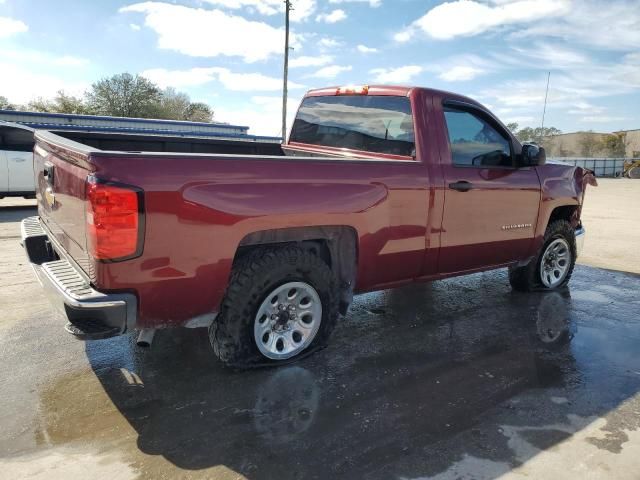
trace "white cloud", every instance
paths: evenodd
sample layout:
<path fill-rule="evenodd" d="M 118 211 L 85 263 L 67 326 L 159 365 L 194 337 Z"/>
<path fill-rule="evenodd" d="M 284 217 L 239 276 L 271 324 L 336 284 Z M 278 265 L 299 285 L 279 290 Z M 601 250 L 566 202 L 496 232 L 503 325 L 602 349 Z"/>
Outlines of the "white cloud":
<path fill-rule="evenodd" d="M 572 109 L 568 110 L 567 113 L 574 115 L 597 114 L 606 110 L 602 107 L 596 106 L 590 103 L 583 101 L 579 101 L 574 104 Z"/>
<path fill-rule="evenodd" d="M 250 127 L 249 134 L 273 136 L 280 136 L 280 130 L 282 111 L 282 98 L 279 96 L 254 96 L 248 101 L 234 104 L 233 108 L 219 107 L 215 107 L 215 112 L 216 120 L 241 125 L 246 125 Z M 300 97 L 289 97 L 287 104 L 287 122 L 289 129 L 293 122 L 297 108 L 300 102 Z"/>
<path fill-rule="evenodd" d="M 356 47 L 359 52 L 367 54 L 368 53 L 374 53 L 378 52 L 378 48 L 368 47 L 362 44 L 361 44 Z"/>
<path fill-rule="evenodd" d="M 368 3 L 370 7 L 375 8 L 379 7 L 382 3 L 382 0 L 329 0 L 330 5 L 331 4 L 335 4 L 354 3 Z"/>
<path fill-rule="evenodd" d="M 156 68 L 143 71 L 141 75 L 155 83 L 162 88 L 171 87 L 180 89 L 181 88 L 197 86 L 211 82 L 215 80 L 216 76 L 213 68 L 194 68 L 187 70 L 170 70 L 162 68 Z"/>
<path fill-rule="evenodd" d="M 555 44 L 540 42 L 536 42 L 532 48 L 524 48 L 513 46 L 512 49 L 522 55 L 531 59 L 537 60 L 539 65 L 543 68 L 572 68 L 579 65 L 590 63 L 589 57 L 580 52 L 574 51 Z"/>
<path fill-rule="evenodd" d="M 256 11 L 260 14 L 268 16 L 272 16 L 283 12 L 285 7 L 283 0 L 203 0 L 206 2 L 213 5 L 235 10 L 241 9 L 246 10 L 252 10 Z M 296 0 L 294 7 L 290 13 L 290 19 L 293 23 L 303 21 L 310 17 L 316 10 L 316 0 Z"/>
<path fill-rule="evenodd" d="M 319 39 L 318 44 L 321 49 L 327 49 L 339 47 L 343 43 L 333 38 L 326 37 Z"/>
<path fill-rule="evenodd" d="M 258 73 L 235 73 L 223 68 L 215 68 L 218 79 L 227 89 L 238 91 L 277 91 L 282 89 L 283 83 L 282 79 L 277 77 L 271 77 Z M 305 88 L 303 85 L 290 81 L 288 81 L 288 89 L 296 89 Z"/>
<path fill-rule="evenodd" d="M 316 17 L 316 21 L 321 22 L 329 23 L 331 24 L 339 22 L 344 20 L 348 17 L 345 11 L 341 9 L 336 9 L 328 13 L 324 13 L 320 14 Z"/>
<path fill-rule="evenodd" d="M 446 40 L 462 36 L 473 36 L 500 27 L 532 22 L 540 19 L 568 13 L 571 5 L 570 0 L 518 0 L 506 2 L 493 0 L 487 3 L 471 0 L 457 0 L 450 2 L 446 2 L 431 9 L 425 15 L 413 22 L 411 26 L 395 35 L 396 41 L 402 42 L 407 41 L 418 31 L 422 31 L 434 39 Z"/>
<path fill-rule="evenodd" d="M 90 63 L 88 59 L 69 55 L 59 55 L 48 52 L 38 51 L 40 50 L 23 49 L 19 50 L 15 49 L 0 49 L 0 59 L 10 60 L 13 65 L 28 65 L 31 70 L 43 66 L 47 66 L 49 70 L 53 67 L 61 66 L 66 67 L 83 67 Z"/>
<path fill-rule="evenodd" d="M 7 17 L 0 17 L 0 38 L 6 38 L 14 35 L 19 33 L 23 33 L 28 31 L 28 26 L 23 22 L 19 20 L 14 19 Z"/>
<path fill-rule="evenodd" d="M 540 22 L 519 30 L 511 34 L 511 38 L 531 38 L 552 37 L 560 39 L 567 43 L 587 45 L 598 48 L 623 51 L 628 50 L 638 50 L 640 43 L 640 11 L 637 1 L 612 0 L 605 2 L 590 0 L 581 0 L 573 3 L 570 14 Z"/>
<path fill-rule="evenodd" d="M 141 28 L 138 24 L 132 23 L 130 23 L 129 26 L 133 31 L 137 31 L 141 30 Z"/>
<path fill-rule="evenodd" d="M 51 98 L 56 94 L 58 90 L 64 90 L 66 93 L 81 96 L 89 84 L 71 80 L 48 73 L 17 65 L 13 62 L 9 63 L 4 63 L 0 60 L 0 92 L 12 102 L 17 103 L 26 103 L 37 97 Z"/>
<path fill-rule="evenodd" d="M 578 121 L 585 123 L 610 123 L 615 122 L 622 121 L 627 119 L 627 117 L 613 116 L 606 116 L 599 115 L 595 116 L 585 116 Z"/>
<path fill-rule="evenodd" d="M 163 88 L 169 87 L 180 88 L 197 86 L 206 84 L 218 80 L 227 90 L 238 91 L 277 91 L 282 90 L 282 79 L 268 76 L 258 73 L 237 73 L 221 67 L 210 67 L 206 68 L 194 68 L 187 70 L 169 70 L 162 68 L 144 70 L 141 74 Z M 287 86 L 291 89 L 305 88 L 300 84 L 289 81 Z"/>
<path fill-rule="evenodd" d="M 294 8 L 290 13 L 290 20 L 293 22 L 301 22 L 307 20 L 316 10 L 316 0 L 295 0 Z M 282 4 L 285 3 L 281 0 L 277 0 Z"/>
<path fill-rule="evenodd" d="M 317 67 L 329 64 L 333 61 L 333 57 L 329 55 L 320 55 L 316 56 L 301 56 L 289 59 L 289 68 L 310 67 Z"/>
<path fill-rule="evenodd" d="M 84 58 L 68 55 L 64 55 L 60 57 L 56 57 L 51 59 L 52 63 L 56 65 L 70 67 L 78 67 L 90 64 L 89 63 L 89 60 Z"/>
<path fill-rule="evenodd" d="M 220 10 L 209 10 L 159 2 L 144 2 L 130 5 L 119 10 L 124 13 L 142 13 L 145 17 L 144 25 L 158 34 L 158 48 L 176 51 L 186 55 L 197 57 L 239 56 L 246 62 L 253 62 L 266 59 L 273 55 L 281 55 L 284 33 L 282 29 L 275 28 L 263 22 L 249 21 L 242 17 L 228 14 Z M 292 46 L 296 45 L 295 35 L 291 35 Z"/>
<path fill-rule="evenodd" d="M 402 43 L 408 42 L 413 36 L 413 32 L 411 29 L 407 29 L 399 32 L 394 35 L 394 38 L 397 42 Z"/>
<path fill-rule="evenodd" d="M 510 117 L 506 117 L 501 119 L 505 124 L 510 123 L 517 123 L 522 126 L 523 125 L 530 125 L 537 120 L 535 117 L 531 116 L 514 116 Z"/>
<path fill-rule="evenodd" d="M 329 79 L 337 77 L 341 73 L 351 71 L 353 67 L 349 66 L 331 65 L 332 66 L 327 66 L 320 69 L 310 76 L 320 78 L 325 78 Z"/>
<path fill-rule="evenodd" d="M 438 76 L 440 79 L 451 82 L 462 81 L 466 81 L 471 80 L 484 73 L 484 70 L 473 66 L 463 65 L 458 65 L 460 66 L 455 66 L 445 71 L 441 72 Z"/>
<path fill-rule="evenodd" d="M 400 67 L 394 69 L 378 68 L 370 70 L 370 73 L 375 75 L 374 81 L 381 83 L 402 83 L 411 81 L 413 77 L 419 74 L 424 70 L 422 67 L 415 65 L 409 65 Z"/>
<path fill-rule="evenodd" d="M 231 9 L 243 9 L 248 7 L 255 8 L 260 14 L 267 15 L 274 15 L 281 11 L 281 6 L 284 2 L 277 0 L 205 0 L 207 3 Z"/>

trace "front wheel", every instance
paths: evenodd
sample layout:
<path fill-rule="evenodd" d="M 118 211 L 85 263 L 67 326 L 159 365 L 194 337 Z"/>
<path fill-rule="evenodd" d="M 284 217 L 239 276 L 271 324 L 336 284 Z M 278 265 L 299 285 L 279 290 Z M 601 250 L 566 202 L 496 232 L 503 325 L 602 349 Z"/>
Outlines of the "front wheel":
<path fill-rule="evenodd" d="M 234 266 L 225 298 L 222 304 L 220 314 L 210 328 L 209 335 L 211 344 L 218 358 L 228 365 L 242 367 L 268 362 L 275 363 L 294 358 L 325 343 L 336 323 L 338 315 L 338 300 L 337 283 L 333 271 L 314 251 L 295 246 L 286 246 L 278 248 L 258 248 L 238 260 Z"/>
<path fill-rule="evenodd" d="M 567 284 L 572 274 L 577 256 L 575 232 L 570 223 L 565 220 L 556 220 L 548 225 L 544 238 L 542 247 L 534 259 L 528 265 L 517 267 L 509 267 L 509 280 L 513 290 L 524 291 L 530 291 L 538 289 L 545 289 L 552 290 L 560 288 Z"/>

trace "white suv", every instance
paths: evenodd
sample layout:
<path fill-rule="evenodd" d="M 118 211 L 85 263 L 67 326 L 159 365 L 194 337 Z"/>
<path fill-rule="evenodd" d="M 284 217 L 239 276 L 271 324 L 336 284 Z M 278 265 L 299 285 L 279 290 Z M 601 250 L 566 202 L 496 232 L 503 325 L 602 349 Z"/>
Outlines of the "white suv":
<path fill-rule="evenodd" d="M 0 122 L 0 198 L 7 196 L 20 196 L 32 199 L 35 195 L 33 163 L 33 129 L 18 125 Z"/>

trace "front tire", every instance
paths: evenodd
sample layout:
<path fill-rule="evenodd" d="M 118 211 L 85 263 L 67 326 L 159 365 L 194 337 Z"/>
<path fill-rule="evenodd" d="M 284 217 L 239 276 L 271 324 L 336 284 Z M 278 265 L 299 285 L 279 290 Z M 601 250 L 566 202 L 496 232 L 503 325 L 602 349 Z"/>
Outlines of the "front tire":
<path fill-rule="evenodd" d="M 575 236 L 575 231 L 567 220 L 556 220 L 548 225 L 544 236 L 542 248 L 530 263 L 524 266 L 509 268 L 509 280 L 513 289 L 519 291 L 548 290 L 554 290 L 564 287 L 569 281 L 573 272 L 577 255 Z"/>
<path fill-rule="evenodd" d="M 311 250 L 293 246 L 276 248 L 257 248 L 237 261 L 232 271 L 230 282 L 217 319 L 209 329 L 210 342 L 217 357 L 227 365 L 241 367 L 264 363 L 275 363 L 294 358 L 325 344 L 337 321 L 339 298 L 335 276 L 329 266 Z"/>

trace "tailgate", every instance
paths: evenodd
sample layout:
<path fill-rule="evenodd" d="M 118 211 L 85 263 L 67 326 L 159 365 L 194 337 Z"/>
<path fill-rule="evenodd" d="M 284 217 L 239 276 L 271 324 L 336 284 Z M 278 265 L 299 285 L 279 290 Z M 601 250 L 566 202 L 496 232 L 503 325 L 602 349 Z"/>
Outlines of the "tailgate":
<path fill-rule="evenodd" d="M 89 265 L 86 243 L 85 197 L 87 175 L 94 169 L 89 162 L 89 154 L 92 150 L 88 147 L 48 132 L 37 132 L 35 136 L 36 140 L 34 151 L 34 171 L 39 215 L 43 225 L 58 250 L 62 249 L 62 254 L 68 254 L 88 275 Z"/>

